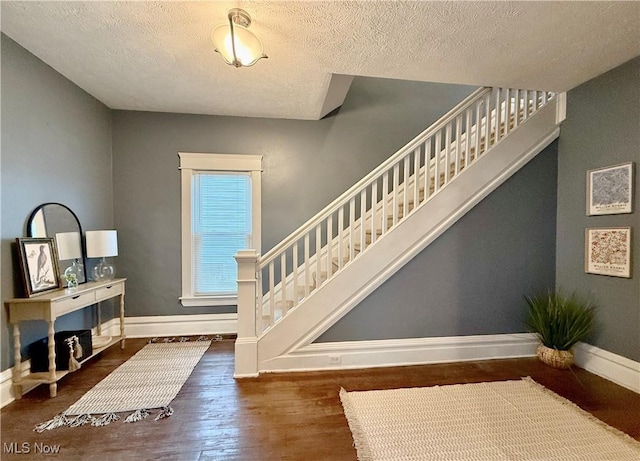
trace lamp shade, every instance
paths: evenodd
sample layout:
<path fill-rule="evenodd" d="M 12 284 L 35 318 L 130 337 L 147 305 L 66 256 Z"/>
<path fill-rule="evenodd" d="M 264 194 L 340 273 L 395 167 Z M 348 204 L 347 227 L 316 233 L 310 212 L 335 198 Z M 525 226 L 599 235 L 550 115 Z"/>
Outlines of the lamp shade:
<path fill-rule="evenodd" d="M 240 9 L 232 9 L 229 13 L 229 23 L 220 25 L 216 27 L 212 30 L 211 38 L 217 52 L 221 55 L 226 63 L 238 67 L 246 67 L 251 66 L 256 63 L 259 59 L 268 57 L 263 53 L 263 46 L 260 40 L 251 32 L 247 29 L 251 23 L 251 19 L 247 13 Z"/>
<path fill-rule="evenodd" d="M 66 232 L 62 233 L 56 233 L 55 235 L 58 254 L 58 258 L 62 261 L 82 258 L 82 250 L 80 236 L 80 232 Z"/>
<path fill-rule="evenodd" d="M 87 257 L 91 258 L 98 257 L 109 257 L 118 255 L 117 232 L 116 230 L 101 230 L 97 231 L 87 231 L 86 235 Z"/>

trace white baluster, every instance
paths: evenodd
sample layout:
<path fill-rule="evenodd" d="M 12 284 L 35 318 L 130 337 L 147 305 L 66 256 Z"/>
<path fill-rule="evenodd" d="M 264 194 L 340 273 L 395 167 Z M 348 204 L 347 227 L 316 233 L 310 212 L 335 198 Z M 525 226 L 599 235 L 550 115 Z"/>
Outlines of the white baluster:
<path fill-rule="evenodd" d="M 382 232 L 383 236 L 387 232 L 388 226 L 388 216 L 387 207 L 388 201 L 389 171 L 385 171 L 383 174 L 383 180 L 382 189 L 383 191 L 381 201 L 382 199 L 382 214 L 381 218 Z"/>
<path fill-rule="evenodd" d="M 355 240 L 354 236 L 355 214 L 355 198 L 352 197 L 349 202 L 349 220 L 348 233 L 350 253 L 350 262 L 355 258 Z"/>
<path fill-rule="evenodd" d="M 419 205 L 420 201 L 419 187 L 420 171 L 420 146 L 414 149 L 413 159 L 414 157 L 414 166 L 413 170 L 414 172 L 413 176 L 414 198 L 414 210 Z"/>
<path fill-rule="evenodd" d="M 344 251 L 344 207 L 341 207 L 338 211 L 338 271 L 342 269 L 343 265 Z"/>
<path fill-rule="evenodd" d="M 293 290 L 293 302 L 294 308 L 298 304 L 299 300 L 298 289 L 299 291 L 298 272 L 299 261 L 298 254 L 298 249 L 299 241 L 295 241 L 293 245 L 292 252 L 293 263 L 292 264 Z"/>
<path fill-rule="evenodd" d="M 455 164 L 454 167 L 454 178 L 458 174 L 460 166 L 461 141 L 461 132 L 462 118 L 460 114 L 456 118 L 455 144 L 454 157 Z"/>
<path fill-rule="evenodd" d="M 283 252 L 280 259 L 281 267 L 280 275 L 281 279 L 281 290 L 282 312 L 283 318 L 287 312 L 287 288 L 286 265 L 286 252 Z"/>
<path fill-rule="evenodd" d="M 403 179 L 403 187 L 404 185 L 403 192 L 402 202 L 403 214 L 402 219 L 405 219 L 409 212 L 409 203 L 408 199 L 409 189 L 409 175 L 410 169 L 409 160 L 409 156 L 405 156 L 403 163 L 404 164 Z"/>
<path fill-rule="evenodd" d="M 322 264 L 321 257 L 321 223 L 316 226 L 316 236 L 315 234 L 316 248 L 315 254 L 316 260 L 316 272 L 315 276 L 316 284 L 316 288 L 319 288 L 322 284 L 323 281 L 321 275 Z"/>
<path fill-rule="evenodd" d="M 485 97 L 485 112 L 486 110 L 485 118 L 486 116 L 485 125 L 485 143 L 484 152 L 486 152 L 490 147 L 492 143 L 491 142 L 492 119 L 491 112 L 491 100 L 489 92 Z"/>
<path fill-rule="evenodd" d="M 364 251 L 366 247 L 366 226 L 365 222 L 366 212 L 366 190 L 363 190 L 360 195 L 360 239 L 361 245 L 360 252 Z"/>
<path fill-rule="evenodd" d="M 326 261 L 327 280 L 332 277 L 333 269 L 333 250 L 332 252 L 333 244 L 333 213 L 327 217 L 327 254 L 326 258 L 327 262 Z"/>
<path fill-rule="evenodd" d="M 434 169 L 434 194 L 438 191 L 440 187 L 440 166 L 441 144 L 441 130 L 438 130 L 435 136 L 435 141 L 434 164 L 435 162 Z"/>
<path fill-rule="evenodd" d="M 371 194 L 371 198 L 370 221 L 371 227 L 370 227 L 372 238 L 371 236 L 371 241 L 372 245 L 376 240 L 377 236 L 377 221 L 378 223 L 377 212 L 378 195 L 377 188 L 378 184 L 377 180 L 372 183 Z"/>
<path fill-rule="evenodd" d="M 470 165 L 471 157 L 470 159 L 471 151 L 471 128 L 472 118 L 473 114 L 472 107 L 470 107 L 466 110 L 465 119 L 466 124 L 465 127 L 465 138 L 464 161 L 464 165 L 465 169 Z"/>
<path fill-rule="evenodd" d="M 392 225 L 395 226 L 398 221 L 398 200 L 399 178 L 399 166 L 397 162 L 393 168 L 392 193 Z"/>
<path fill-rule="evenodd" d="M 268 325 L 270 326 L 274 324 L 275 318 L 275 296 L 274 272 L 274 261 L 271 261 L 268 266 L 268 273 L 269 295 L 269 312 Z"/>
<path fill-rule="evenodd" d="M 309 260 L 310 248 L 309 233 L 306 233 L 304 237 L 304 269 L 305 291 L 305 297 L 308 297 L 310 292 L 310 287 L 311 283 L 310 278 L 310 264 Z"/>
<path fill-rule="evenodd" d="M 482 132 L 482 119 L 481 110 L 483 105 L 481 100 L 476 103 L 475 133 L 475 154 L 474 161 L 478 159 L 480 153 Z"/>
<path fill-rule="evenodd" d="M 425 198 L 425 202 L 429 198 L 430 194 L 431 176 L 431 138 L 428 138 L 425 144 L 425 177 L 424 182 Z"/>

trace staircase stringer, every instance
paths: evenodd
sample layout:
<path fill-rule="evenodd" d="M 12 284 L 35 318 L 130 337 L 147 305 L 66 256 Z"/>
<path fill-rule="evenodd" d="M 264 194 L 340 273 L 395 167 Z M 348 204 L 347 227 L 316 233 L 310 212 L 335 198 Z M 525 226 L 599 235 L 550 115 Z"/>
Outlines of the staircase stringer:
<path fill-rule="evenodd" d="M 363 253 L 342 270 L 343 274 L 324 283 L 306 300 L 304 309 L 295 309 L 270 328 L 270 333 L 258 338 L 258 371 L 282 369 L 279 364 L 288 357 L 294 356 L 327 330 L 413 258 L 484 198 L 558 137 L 559 130 L 556 118 L 556 102 L 544 107 L 524 124 L 492 148 L 491 154 L 483 156 L 475 162 L 474 173 L 463 174 L 397 225 L 392 233 L 379 237 L 376 244 L 377 250 Z"/>

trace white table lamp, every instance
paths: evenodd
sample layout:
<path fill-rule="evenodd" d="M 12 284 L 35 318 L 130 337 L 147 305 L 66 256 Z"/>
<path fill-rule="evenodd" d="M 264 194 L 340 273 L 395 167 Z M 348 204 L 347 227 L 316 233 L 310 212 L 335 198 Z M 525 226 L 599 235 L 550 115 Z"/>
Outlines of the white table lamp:
<path fill-rule="evenodd" d="M 86 236 L 87 258 L 102 258 L 99 264 L 94 267 L 93 272 L 93 278 L 97 281 L 108 281 L 113 279 L 115 275 L 115 267 L 106 261 L 106 257 L 118 256 L 117 230 L 99 230 L 97 231 L 87 231 Z"/>
<path fill-rule="evenodd" d="M 84 282 L 84 267 L 82 261 L 82 250 L 80 232 L 66 232 L 64 233 L 56 233 L 55 235 L 58 254 L 58 260 L 63 261 L 72 260 L 71 265 L 66 268 L 62 277 L 67 281 L 68 286 L 76 286 L 80 282 Z"/>

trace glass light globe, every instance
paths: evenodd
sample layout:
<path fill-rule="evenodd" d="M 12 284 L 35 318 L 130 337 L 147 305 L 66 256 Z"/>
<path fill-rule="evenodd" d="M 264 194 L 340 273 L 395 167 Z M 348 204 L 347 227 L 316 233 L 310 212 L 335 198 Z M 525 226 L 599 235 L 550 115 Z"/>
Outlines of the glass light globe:
<path fill-rule="evenodd" d="M 259 59 L 268 57 L 263 53 L 263 45 L 259 39 L 243 25 L 232 20 L 233 24 L 233 35 L 234 39 L 232 43 L 231 24 L 223 24 L 216 27 L 212 30 L 211 38 L 217 52 L 220 53 L 226 63 L 236 67 L 251 66 L 256 63 Z M 235 42 L 235 57 L 233 46 Z M 247 19 L 248 15 L 242 19 Z"/>

